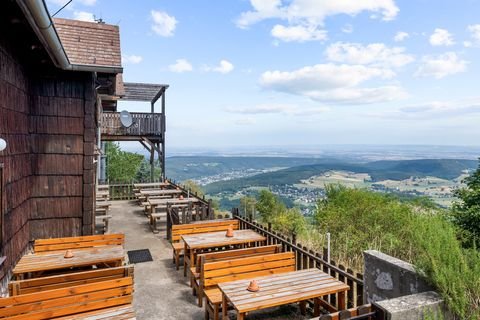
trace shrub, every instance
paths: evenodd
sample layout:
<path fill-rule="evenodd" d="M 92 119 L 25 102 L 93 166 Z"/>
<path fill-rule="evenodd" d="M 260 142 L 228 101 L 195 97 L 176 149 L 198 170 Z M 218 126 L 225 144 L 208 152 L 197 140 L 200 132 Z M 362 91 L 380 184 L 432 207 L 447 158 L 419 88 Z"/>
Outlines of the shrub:
<path fill-rule="evenodd" d="M 361 271 L 363 264 L 362 252 L 371 248 L 407 261 L 413 263 L 429 282 L 434 285 L 443 296 L 451 310 L 462 319 L 477 319 L 480 315 L 480 257 L 478 251 L 463 249 L 461 243 L 457 238 L 457 230 L 449 220 L 445 212 L 430 206 L 423 207 L 421 203 L 402 202 L 389 196 L 361 189 L 348 189 L 342 186 L 335 185 L 326 187 L 326 199 L 318 202 L 317 211 L 314 216 L 317 232 L 323 233 L 330 232 L 332 236 L 332 259 Z"/>

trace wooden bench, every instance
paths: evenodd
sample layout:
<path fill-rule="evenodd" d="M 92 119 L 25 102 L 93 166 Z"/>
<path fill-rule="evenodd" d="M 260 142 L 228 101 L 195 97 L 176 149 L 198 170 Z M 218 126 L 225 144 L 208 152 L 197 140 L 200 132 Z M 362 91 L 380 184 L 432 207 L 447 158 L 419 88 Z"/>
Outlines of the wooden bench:
<path fill-rule="evenodd" d="M 212 220 L 206 221 L 187 224 L 180 224 L 172 226 L 172 236 L 173 260 L 176 265 L 176 269 L 179 270 L 180 262 L 180 258 L 184 249 L 184 244 L 181 238 L 182 235 L 191 234 L 201 233 L 205 233 L 217 231 L 226 231 L 229 227 L 231 225 L 234 231 L 239 229 L 239 221 L 235 219 L 230 219 L 228 220 Z"/>
<path fill-rule="evenodd" d="M 292 252 L 287 252 L 283 253 L 279 253 L 222 261 L 206 263 L 203 266 L 203 272 L 200 277 L 200 284 L 204 289 L 204 294 L 206 299 L 205 308 L 205 319 L 208 320 L 211 318 L 218 320 L 219 318 L 220 307 L 222 303 L 222 294 L 217 286 L 219 283 L 252 278 L 268 275 L 286 272 L 295 271 L 295 254 Z M 227 308 L 227 306 L 222 306 L 222 308 Z"/>
<path fill-rule="evenodd" d="M 109 222 L 109 220 L 113 217 L 110 215 L 99 215 L 95 217 L 96 222 L 96 226 L 100 226 L 103 232 L 103 234 L 106 234 L 108 232 Z"/>
<path fill-rule="evenodd" d="M 115 314 L 121 311 L 125 316 L 120 319 L 135 319 L 135 315 L 132 307 L 133 277 L 122 277 L 124 278 L 104 281 L 26 294 L 0 299 L 0 319 L 100 319 L 106 314 L 108 319 L 113 319 L 107 314 Z"/>
<path fill-rule="evenodd" d="M 195 266 L 190 268 L 190 280 L 193 294 L 196 294 L 198 299 L 198 304 L 201 308 L 203 305 L 203 291 L 204 289 L 200 280 L 203 270 L 203 265 L 206 263 L 222 261 L 263 255 L 270 254 L 280 253 L 282 249 L 281 245 L 272 245 L 268 246 L 264 246 L 251 248 L 213 252 L 198 254 Z"/>
<path fill-rule="evenodd" d="M 10 296 L 15 296 L 19 295 L 46 291 L 56 289 L 76 286 L 91 283 L 123 278 L 124 277 L 133 277 L 134 271 L 133 265 L 129 266 L 125 266 L 84 271 L 50 276 L 10 282 L 8 287 Z"/>
<path fill-rule="evenodd" d="M 62 251 L 70 249 L 80 249 L 96 247 L 101 246 L 106 246 L 119 245 L 124 246 L 125 240 L 124 234 L 109 234 L 107 235 L 95 235 L 91 236 L 69 237 L 62 238 L 40 239 L 35 240 L 34 245 L 34 252 L 38 253 L 56 251 Z"/>

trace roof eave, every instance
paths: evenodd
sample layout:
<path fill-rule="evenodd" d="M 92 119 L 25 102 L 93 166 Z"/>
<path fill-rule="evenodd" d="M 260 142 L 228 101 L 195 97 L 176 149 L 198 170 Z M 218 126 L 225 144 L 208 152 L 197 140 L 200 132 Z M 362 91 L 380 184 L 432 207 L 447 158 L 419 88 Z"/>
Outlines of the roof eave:
<path fill-rule="evenodd" d="M 17 0 L 18 4 L 24 13 L 29 23 L 42 43 L 56 67 L 65 70 L 91 72 L 112 73 L 114 74 L 123 72 L 123 68 L 119 66 L 86 65 L 80 64 L 71 64 L 66 53 L 55 28 L 51 17 L 49 13 L 44 0 Z"/>

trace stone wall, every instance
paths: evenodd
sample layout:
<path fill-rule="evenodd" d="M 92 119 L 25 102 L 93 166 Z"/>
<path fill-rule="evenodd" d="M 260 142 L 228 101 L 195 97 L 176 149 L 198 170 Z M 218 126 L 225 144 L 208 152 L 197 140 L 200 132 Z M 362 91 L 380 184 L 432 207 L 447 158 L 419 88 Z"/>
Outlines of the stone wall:
<path fill-rule="evenodd" d="M 374 250 L 369 250 L 364 252 L 364 298 L 367 303 L 389 299 L 434 290 L 431 286 L 418 275 L 413 266 L 409 263 Z"/>
<path fill-rule="evenodd" d="M 372 303 L 373 308 L 377 310 L 380 319 L 391 320 L 407 320 L 440 319 L 445 320 L 453 318 L 447 310 L 445 303 L 441 296 L 416 272 L 414 266 L 409 263 L 374 250 L 364 251 L 364 298 L 367 303 Z"/>

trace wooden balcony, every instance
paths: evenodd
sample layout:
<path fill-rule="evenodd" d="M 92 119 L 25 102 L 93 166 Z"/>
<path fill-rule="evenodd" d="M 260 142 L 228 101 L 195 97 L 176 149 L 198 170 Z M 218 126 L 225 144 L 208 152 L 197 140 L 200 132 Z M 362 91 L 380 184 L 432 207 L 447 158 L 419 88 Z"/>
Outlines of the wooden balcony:
<path fill-rule="evenodd" d="M 141 137 L 145 137 L 154 140 L 162 140 L 165 127 L 165 118 L 163 114 L 159 113 L 131 113 L 133 120 L 133 124 L 127 128 L 122 126 L 120 119 L 120 112 L 103 112 L 101 130 L 102 140 L 137 140 Z"/>

